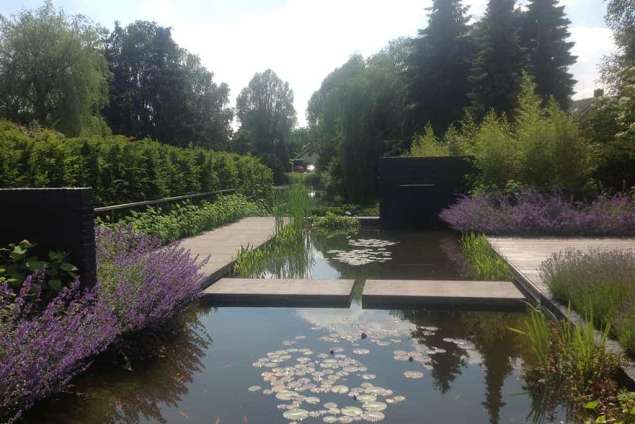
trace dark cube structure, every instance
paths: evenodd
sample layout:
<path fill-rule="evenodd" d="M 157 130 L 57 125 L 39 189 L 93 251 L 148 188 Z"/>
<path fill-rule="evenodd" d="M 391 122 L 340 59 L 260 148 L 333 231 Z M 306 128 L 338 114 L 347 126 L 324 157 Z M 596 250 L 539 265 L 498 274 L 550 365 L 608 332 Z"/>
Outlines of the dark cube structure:
<path fill-rule="evenodd" d="M 93 191 L 89 188 L 17 188 L 13 189 L 0 189 L 0 247 L 26 239 L 37 244 L 34 253 L 46 261 L 50 250 L 61 250 L 70 253 L 69 261 L 79 268 L 80 281 L 83 288 L 92 287 L 96 281 L 96 250 L 95 245 Z"/>
<path fill-rule="evenodd" d="M 469 177 L 475 170 L 472 160 L 468 157 L 389 157 L 379 159 L 378 168 L 378 177 L 380 204 L 380 218 L 381 226 L 388 229 L 411 228 L 428 228 L 441 225 L 438 215 L 440 211 L 454 203 L 460 195 L 467 192 Z"/>

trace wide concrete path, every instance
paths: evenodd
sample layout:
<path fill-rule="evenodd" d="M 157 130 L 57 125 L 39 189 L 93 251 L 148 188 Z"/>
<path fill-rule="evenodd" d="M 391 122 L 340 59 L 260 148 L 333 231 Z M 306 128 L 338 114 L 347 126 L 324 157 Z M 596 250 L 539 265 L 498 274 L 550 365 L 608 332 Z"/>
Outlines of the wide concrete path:
<path fill-rule="evenodd" d="M 181 245 L 202 259 L 209 256 L 209 260 L 200 271 L 206 276 L 207 286 L 219 278 L 228 270 L 240 251 L 241 247 L 250 246 L 254 248 L 260 247 L 275 235 L 276 224 L 274 217 L 248 217 L 200 235 L 182 240 Z"/>
<path fill-rule="evenodd" d="M 260 305 L 273 306 L 292 306 L 345 307 L 350 306 L 354 280 L 315 280 L 293 279 L 251 279 L 223 278 L 203 291 L 203 299 L 214 304 L 248 306 Z"/>
<path fill-rule="evenodd" d="M 526 238 L 504 237 L 488 237 L 488 241 L 494 250 L 509 263 L 511 267 L 544 296 L 551 300 L 551 294 L 548 286 L 544 283 L 541 273 L 541 267 L 542 263 L 557 253 L 571 248 L 585 252 L 591 249 L 603 250 L 628 249 L 635 250 L 635 239 L 598 238 Z"/>
<path fill-rule="evenodd" d="M 460 281 L 446 280 L 442 281 L 430 280 L 367 280 L 364 287 L 362 304 L 369 307 L 400 306 L 414 306 L 430 304 L 444 304 L 489 307 L 521 305 L 525 297 L 512 282 L 504 281 Z"/>

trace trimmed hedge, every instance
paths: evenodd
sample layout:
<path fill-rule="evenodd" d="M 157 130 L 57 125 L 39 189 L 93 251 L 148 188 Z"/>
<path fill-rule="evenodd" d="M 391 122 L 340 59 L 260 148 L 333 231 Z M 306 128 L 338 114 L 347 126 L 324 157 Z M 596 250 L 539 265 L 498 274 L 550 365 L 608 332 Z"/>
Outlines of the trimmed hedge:
<path fill-rule="evenodd" d="M 0 120 L 0 187 L 44 187 L 89 186 L 94 188 L 97 205 L 108 205 L 231 188 L 237 188 L 240 193 L 253 198 L 263 198 L 268 194 L 273 183 L 272 172 L 256 158 L 232 153 L 211 151 L 201 148 L 180 148 L 148 140 L 132 140 L 122 136 L 68 138 L 59 133 L 49 130 L 28 131 L 6 120 Z"/>

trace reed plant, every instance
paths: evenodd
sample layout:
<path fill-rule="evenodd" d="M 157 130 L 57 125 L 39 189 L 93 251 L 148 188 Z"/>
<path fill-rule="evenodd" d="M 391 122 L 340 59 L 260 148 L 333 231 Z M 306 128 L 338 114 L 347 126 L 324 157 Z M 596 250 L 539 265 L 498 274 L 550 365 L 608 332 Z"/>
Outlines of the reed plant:
<path fill-rule="evenodd" d="M 465 259 L 474 277 L 483 280 L 507 280 L 511 278 L 512 274 L 510 269 L 506 262 L 492 249 L 484 235 L 480 234 L 466 233 L 461 237 L 461 244 Z"/>

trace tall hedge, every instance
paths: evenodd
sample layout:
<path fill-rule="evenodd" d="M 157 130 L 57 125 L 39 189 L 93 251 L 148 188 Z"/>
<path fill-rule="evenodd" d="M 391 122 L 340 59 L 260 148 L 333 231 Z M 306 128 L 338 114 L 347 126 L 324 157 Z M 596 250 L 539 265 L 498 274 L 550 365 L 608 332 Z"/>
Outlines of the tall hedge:
<path fill-rule="evenodd" d="M 200 148 L 180 148 L 163 144 L 150 140 L 131 140 L 122 136 L 68 138 L 59 133 L 49 130 L 28 131 L 6 120 L 0 120 L 0 187 L 38 187 L 89 186 L 94 188 L 97 205 L 107 205 L 230 188 L 237 188 L 239 192 L 250 197 L 264 197 L 272 186 L 272 171 L 254 157 L 222 152 L 215 152 Z"/>

